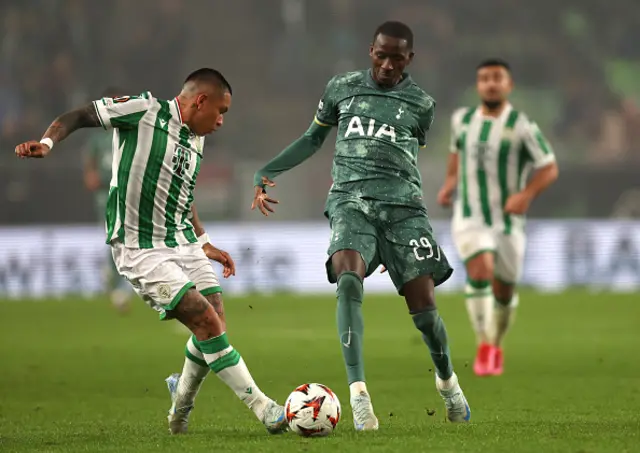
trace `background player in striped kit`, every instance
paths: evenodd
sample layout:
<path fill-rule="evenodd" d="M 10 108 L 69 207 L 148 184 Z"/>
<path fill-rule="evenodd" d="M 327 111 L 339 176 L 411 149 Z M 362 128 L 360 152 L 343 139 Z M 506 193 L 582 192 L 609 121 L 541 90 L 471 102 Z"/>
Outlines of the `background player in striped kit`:
<path fill-rule="evenodd" d="M 493 59 L 482 62 L 477 68 L 477 90 L 482 103 L 478 107 L 457 109 L 453 115 L 451 127 L 451 148 L 448 163 L 446 180 L 438 195 L 439 204 L 451 206 L 453 193 L 457 189 L 452 225 L 452 233 L 457 250 L 465 264 L 467 275 L 466 304 L 470 319 L 477 336 L 478 349 L 473 371 L 478 375 L 498 375 L 503 373 L 502 341 L 513 318 L 518 299 L 515 287 L 521 275 L 526 239 L 524 229 L 525 215 L 532 201 L 556 180 L 558 172 L 553 151 L 536 124 L 523 113 L 513 108 L 507 99 L 513 87 L 510 68 L 504 60 Z M 535 171 L 529 180 L 531 170 Z"/>
<path fill-rule="evenodd" d="M 185 433 L 197 391 L 211 368 L 254 413 L 271 433 L 283 432 L 287 427 L 283 407 L 278 405 L 264 394 L 255 383 L 240 354 L 228 343 L 220 286 L 209 259 L 216 260 L 224 266 L 224 278 L 235 274 L 235 266 L 230 256 L 212 245 L 200 222 L 193 202 L 195 185 L 202 157 L 204 136 L 218 129 L 223 123 L 223 117 L 230 107 L 232 90 L 225 78 L 216 70 L 203 68 L 188 76 L 179 95 L 170 101 L 155 98 L 148 92 L 140 95 L 101 99 L 58 117 L 49 127 L 40 142 L 32 141 L 17 145 L 15 152 L 20 158 L 41 158 L 47 156 L 53 145 L 80 128 L 101 126 L 114 129 L 114 153 L 112 174 L 106 212 L 107 243 L 111 246 L 113 258 L 120 274 L 127 278 L 143 300 L 160 313 L 161 319 L 177 319 L 194 333 L 186 345 L 184 369 L 181 376 L 170 376 L 167 380 L 172 397 L 172 405 L 168 416 L 170 433 Z"/>

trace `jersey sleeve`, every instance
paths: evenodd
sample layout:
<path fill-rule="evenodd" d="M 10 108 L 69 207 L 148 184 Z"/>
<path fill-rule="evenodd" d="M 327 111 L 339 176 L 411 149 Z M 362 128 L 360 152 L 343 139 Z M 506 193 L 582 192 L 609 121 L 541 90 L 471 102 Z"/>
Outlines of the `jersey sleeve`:
<path fill-rule="evenodd" d="M 321 126 L 337 126 L 338 122 L 338 111 L 336 99 L 336 91 L 335 82 L 336 78 L 334 76 L 328 83 L 323 94 L 318 106 L 314 121 Z"/>
<path fill-rule="evenodd" d="M 103 98 L 93 102 L 102 126 L 106 129 L 115 128 L 125 129 L 135 127 L 151 106 L 153 99 L 150 93 L 144 93 L 137 96 L 125 96 L 113 98 Z"/>
<path fill-rule="evenodd" d="M 450 131 L 450 149 L 449 149 L 451 153 L 457 153 L 461 151 L 460 146 L 460 134 L 462 119 L 463 114 L 465 113 L 466 109 L 462 108 L 456 110 L 453 114 L 451 118 Z"/>
<path fill-rule="evenodd" d="M 425 110 L 420 119 L 418 127 L 418 134 L 417 138 L 420 147 L 424 148 L 427 144 L 427 133 L 431 127 L 433 123 L 435 115 L 435 102 L 431 101 L 429 106 Z"/>
<path fill-rule="evenodd" d="M 537 169 L 545 166 L 555 161 L 555 156 L 553 150 L 536 123 L 525 118 L 522 133 L 523 144 L 533 162 L 533 167 Z"/>

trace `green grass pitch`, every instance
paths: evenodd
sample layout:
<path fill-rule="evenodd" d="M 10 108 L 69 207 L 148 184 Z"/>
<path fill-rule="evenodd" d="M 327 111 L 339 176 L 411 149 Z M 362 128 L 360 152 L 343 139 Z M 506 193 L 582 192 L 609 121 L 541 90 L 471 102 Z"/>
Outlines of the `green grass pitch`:
<path fill-rule="evenodd" d="M 576 291 L 558 296 L 522 293 L 520 310 L 506 347 L 506 371 L 503 377 L 479 379 L 471 373 L 475 345 L 461 297 L 439 296 L 440 310 L 448 328 L 455 366 L 472 409 L 472 423 L 464 426 L 445 423 L 443 406 L 436 392 L 430 358 L 398 296 L 365 298 L 365 352 L 368 384 L 380 423 L 379 433 L 355 433 L 352 423 L 346 383 L 334 326 L 335 302 L 333 297 L 283 296 L 228 297 L 226 301 L 230 341 L 242 354 L 262 390 L 282 403 L 294 387 L 307 381 L 328 384 L 340 397 L 345 414 L 332 437 L 306 440 L 292 434 L 270 437 L 245 406 L 214 376 L 209 376 L 193 411 L 189 435 L 169 437 L 165 417 L 170 402 L 163 378 L 181 369 L 186 335 L 174 322 L 159 322 L 156 315 L 138 300 L 129 316 L 119 316 L 105 300 L 85 300 L 0 302 L 0 452 L 8 452 L 344 452 L 567 452 L 580 453 L 640 451 L 640 298 L 636 295 L 590 294 Z"/>

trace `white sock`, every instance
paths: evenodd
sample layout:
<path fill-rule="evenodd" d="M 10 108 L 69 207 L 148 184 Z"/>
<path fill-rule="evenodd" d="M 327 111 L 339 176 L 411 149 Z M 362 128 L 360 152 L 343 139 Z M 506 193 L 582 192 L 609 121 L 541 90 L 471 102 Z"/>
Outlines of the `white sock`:
<path fill-rule="evenodd" d="M 270 400 L 260 389 L 256 384 L 251 375 L 243 359 L 241 357 L 239 361 L 236 365 L 228 367 L 218 372 L 217 376 L 231 388 L 234 392 L 254 413 L 261 421 L 267 404 Z"/>
<path fill-rule="evenodd" d="M 357 381 L 355 382 L 354 382 L 349 385 L 350 393 L 350 397 L 353 398 L 359 395 L 363 392 L 367 394 L 368 394 L 367 388 L 365 382 L 361 381 Z"/>
<path fill-rule="evenodd" d="M 500 347 L 508 330 L 515 320 L 515 314 L 519 299 L 516 293 L 512 298 L 509 304 L 506 305 L 496 302 L 494 308 L 494 315 L 493 319 L 494 323 L 493 330 L 493 344 Z"/>
<path fill-rule="evenodd" d="M 490 337 L 490 329 L 493 312 L 494 300 L 490 287 L 479 289 L 474 288 L 467 283 L 465 289 L 466 305 L 470 321 L 476 335 L 477 344 L 488 342 Z"/>
<path fill-rule="evenodd" d="M 436 386 L 438 390 L 443 391 L 447 391 L 451 390 L 456 387 L 457 383 L 458 385 L 458 380 L 457 376 L 454 372 L 450 378 L 446 380 L 442 380 L 441 378 L 436 375 Z"/>
<path fill-rule="evenodd" d="M 187 342 L 185 353 L 186 357 L 180 379 L 178 383 L 175 399 L 176 408 L 180 408 L 194 405 L 195 399 L 205 379 L 209 372 L 209 368 L 202 353 L 198 350 L 191 336 Z"/>
<path fill-rule="evenodd" d="M 225 332 L 219 336 L 199 343 L 205 359 L 211 370 L 215 372 L 220 379 L 249 407 L 261 421 L 266 408 L 270 400 L 260 389 L 256 384 L 251 375 L 244 361 L 238 352 L 229 344 Z"/>

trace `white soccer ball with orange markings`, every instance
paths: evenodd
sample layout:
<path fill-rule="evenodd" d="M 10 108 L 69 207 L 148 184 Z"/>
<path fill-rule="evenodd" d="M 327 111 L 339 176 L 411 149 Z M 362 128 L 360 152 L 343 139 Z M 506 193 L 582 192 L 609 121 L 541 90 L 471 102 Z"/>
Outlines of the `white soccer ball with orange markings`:
<path fill-rule="evenodd" d="M 332 390 L 323 384 L 313 383 L 298 386 L 290 395 L 286 401 L 285 406 L 285 415 L 292 431 L 304 437 L 317 437 L 326 436 L 332 433 L 336 427 L 340 419 L 341 413 L 341 406 L 338 398 Z"/>

